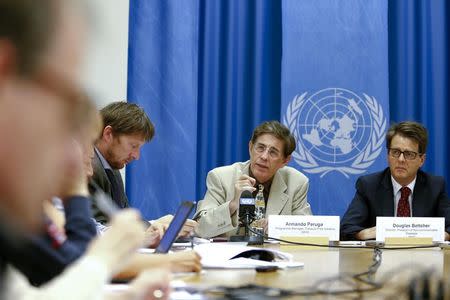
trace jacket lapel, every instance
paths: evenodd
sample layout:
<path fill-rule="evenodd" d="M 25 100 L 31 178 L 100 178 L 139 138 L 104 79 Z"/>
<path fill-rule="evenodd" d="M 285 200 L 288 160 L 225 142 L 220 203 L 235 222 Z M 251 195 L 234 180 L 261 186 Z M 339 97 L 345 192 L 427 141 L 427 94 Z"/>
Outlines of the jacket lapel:
<path fill-rule="evenodd" d="M 111 194 L 111 185 L 108 178 L 104 168 L 98 155 L 96 151 L 95 152 L 94 150 L 95 154 L 93 161 L 93 165 L 94 175 L 92 179 L 97 182 L 100 186 L 107 194 Z"/>
<path fill-rule="evenodd" d="M 282 177 L 279 171 L 277 171 L 274 177 L 270 190 L 269 198 L 267 202 L 266 217 L 270 215 L 279 215 L 282 211 L 288 201 L 289 197 L 286 193 L 287 189 L 287 186 Z"/>
<path fill-rule="evenodd" d="M 382 187 L 377 193 L 377 197 L 376 201 L 380 201 L 379 206 L 382 210 L 380 214 L 378 215 L 383 216 L 394 216 L 395 214 L 394 201 L 393 188 L 391 178 L 391 174 L 389 169 L 387 169 L 382 179 L 381 183 Z"/>
<path fill-rule="evenodd" d="M 241 169 L 242 174 L 249 175 L 249 171 L 250 161 L 247 161 L 243 166 L 242 164 L 240 171 Z M 237 176 L 236 179 L 237 181 Z"/>
<path fill-rule="evenodd" d="M 412 216 L 415 217 L 423 217 L 425 212 L 429 211 L 426 207 L 427 201 L 423 201 L 427 199 L 426 183 L 425 175 L 424 177 L 422 173 L 419 169 L 417 176 L 416 182 L 414 188 L 412 199 Z"/>

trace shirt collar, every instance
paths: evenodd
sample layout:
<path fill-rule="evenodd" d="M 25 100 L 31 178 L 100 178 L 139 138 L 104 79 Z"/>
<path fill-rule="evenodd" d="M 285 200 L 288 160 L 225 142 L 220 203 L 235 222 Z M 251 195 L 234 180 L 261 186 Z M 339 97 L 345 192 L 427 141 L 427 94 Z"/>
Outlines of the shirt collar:
<path fill-rule="evenodd" d="M 100 161 L 104 169 L 111 169 L 112 171 L 112 167 L 110 165 L 101 153 L 97 148 L 98 147 L 94 147 L 95 150 L 97 154 L 100 159 Z"/>
<path fill-rule="evenodd" d="M 274 176 L 269 180 L 264 183 L 260 183 L 253 174 L 251 170 L 250 164 L 249 166 L 249 175 L 250 177 L 255 178 L 256 182 L 255 186 L 257 190 L 256 190 L 257 192 L 259 188 L 258 185 L 261 184 L 264 186 L 264 192 L 270 192 L 270 189 Z"/>
<path fill-rule="evenodd" d="M 396 181 L 391 174 L 391 180 L 392 182 L 394 195 L 396 195 L 400 190 L 403 186 Z M 407 185 L 407 187 L 412 191 L 410 192 L 414 191 L 415 181 L 416 183 L 417 175 L 412 182 Z"/>

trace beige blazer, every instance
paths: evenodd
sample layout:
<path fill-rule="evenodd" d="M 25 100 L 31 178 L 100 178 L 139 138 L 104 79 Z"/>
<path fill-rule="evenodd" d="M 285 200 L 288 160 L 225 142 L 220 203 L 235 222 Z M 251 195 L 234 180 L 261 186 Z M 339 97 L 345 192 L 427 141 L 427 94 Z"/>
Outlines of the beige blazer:
<path fill-rule="evenodd" d="M 226 236 L 235 235 L 238 229 L 238 210 L 231 216 L 229 210 L 229 202 L 235 197 L 235 183 L 238 177 L 238 170 L 241 170 L 242 174 L 249 174 L 249 161 L 245 162 L 238 162 L 231 165 L 217 168 L 210 171 L 207 176 L 207 191 L 203 200 L 199 201 L 194 219 L 197 219 L 199 224 L 195 232 L 201 237 L 207 238 L 222 235 Z M 278 170 L 274 176 L 271 187 L 266 209 L 266 217 L 270 215 L 311 215 L 311 209 L 307 199 L 307 193 L 309 185 L 309 181 L 307 177 L 295 169 L 287 166 Z"/>

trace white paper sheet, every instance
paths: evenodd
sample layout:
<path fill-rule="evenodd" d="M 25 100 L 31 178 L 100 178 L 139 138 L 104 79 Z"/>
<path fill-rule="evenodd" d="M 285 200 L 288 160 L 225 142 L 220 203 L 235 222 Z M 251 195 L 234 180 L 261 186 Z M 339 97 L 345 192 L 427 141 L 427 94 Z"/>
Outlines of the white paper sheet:
<path fill-rule="evenodd" d="M 278 266 L 279 268 L 300 267 L 304 266 L 304 263 L 300 262 L 294 262 L 291 254 L 271 249 L 264 248 L 250 247 L 244 245 L 240 243 L 239 244 L 233 243 L 214 243 L 210 244 L 205 244 L 199 245 L 194 248 L 202 258 L 201 260 L 203 268 L 207 268 L 248 269 L 252 269 L 259 266 Z M 230 259 L 239 254 L 249 250 L 269 251 L 275 255 L 275 261 L 271 262 L 246 258 L 241 257 L 234 259 Z"/>

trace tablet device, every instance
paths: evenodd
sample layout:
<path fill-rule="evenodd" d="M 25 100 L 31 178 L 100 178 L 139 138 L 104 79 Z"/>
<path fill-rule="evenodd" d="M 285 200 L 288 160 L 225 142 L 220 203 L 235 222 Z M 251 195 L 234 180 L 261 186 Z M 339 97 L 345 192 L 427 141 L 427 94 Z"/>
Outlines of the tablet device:
<path fill-rule="evenodd" d="M 183 201 L 178 208 L 176 213 L 168 227 L 159 244 L 154 253 L 167 253 L 176 239 L 179 233 L 188 217 L 194 206 L 194 202 Z"/>

